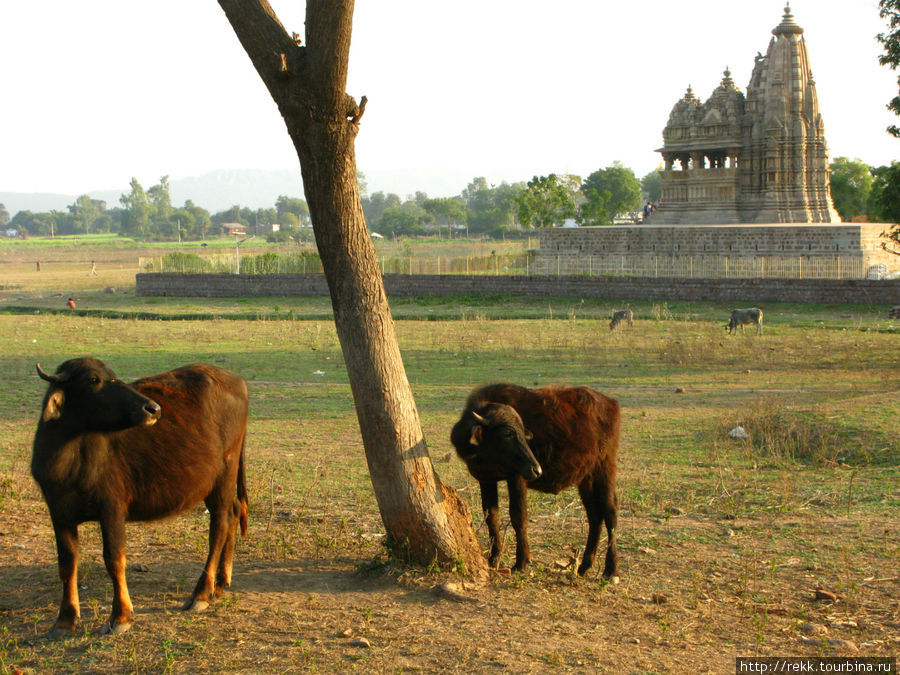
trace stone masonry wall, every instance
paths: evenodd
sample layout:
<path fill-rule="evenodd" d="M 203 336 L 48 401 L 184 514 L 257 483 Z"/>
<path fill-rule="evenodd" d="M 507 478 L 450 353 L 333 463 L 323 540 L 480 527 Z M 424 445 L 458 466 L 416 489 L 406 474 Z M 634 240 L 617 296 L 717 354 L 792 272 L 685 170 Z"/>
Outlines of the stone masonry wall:
<path fill-rule="evenodd" d="M 799 279 L 687 279 L 676 278 L 503 276 L 460 275 L 384 275 L 388 296 L 479 294 L 543 297 L 595 297 L 613 300 L 700 301 L 732 302 L 743 305 L 768 302 L 853 303 L 891 306 L 900 304 L 900 279 L 891 281 Z M 137 296 L 188 297 L 318 296 L 327 296 L 329 292 L 323 275 L 319 275 L 137 274 Z"/>
<path fill-rule="evenodd" d="M 808 257 L 857 256 L 864 258 L 867 265 L 883 263 L 894 269 L 900 268 L 898 257 L 888 254 L 881 247 L 881 234 L 891 226 L 883 224 L 838 224 L 806 225 L 798 224 L 692 226 L 638 225 L 568 228 L 548 228 L 540 231 L 540 247 L 536 255 L 576 254 L 581 255 L 635 254 L 743 256 L 801 256 Z"/>

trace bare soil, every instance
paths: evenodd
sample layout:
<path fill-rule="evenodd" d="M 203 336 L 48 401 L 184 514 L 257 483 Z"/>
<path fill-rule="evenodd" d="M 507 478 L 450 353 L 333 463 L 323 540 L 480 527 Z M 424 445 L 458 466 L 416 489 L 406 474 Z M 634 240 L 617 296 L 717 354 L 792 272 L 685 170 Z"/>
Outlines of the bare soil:
<path fill-rule="evenodd" d="M 257 504 L 249 536 L 239 544 L 233 588 L 205 613 L 182 613 L 179 608 L 197 577 L 205 554 L 206 518 L 199 510 L 162 523 L 129 526 L 129 584 L 137 615 L 133 630 L 116 638 L 97 634 L 110 608 L 110 585 L 102 564 L 98 531 L 93 523 L 82 527 L 82 631 L 57 641 L 43 637 L 55 617 L 59 593 L 52 531 L 42 503 L 33 495 L 4 502 L 0 537 L 0 665 L 26 672 L 418 672 L 733 672 L 735 656 L 790 655 L 895 656 L 900 648 L 900 582 L 896 563 L 900 533 L 896 522 L 839 515 L 830 509 L 811 506 L 799 512 L 744 519 L 685 513 L 635 515 L 625 510 L 620 522 L 621 572 L 619 584 L 602 583 L 593 569 L 585 579 L 574 576 L 573 549 L 546 547 L 558 531 L 567 531 L 577 545 L 583 533 L 581 508 L 531 521 L 535 565 L 525 574 L 494 573 L 488 583 L 477 586 L 448 572 L 409 569 L 386 558 L 378 542 L 378 516 L 324 517 Z M 817 599 L 817 587 L 835 594 L 835 599 Z"/>

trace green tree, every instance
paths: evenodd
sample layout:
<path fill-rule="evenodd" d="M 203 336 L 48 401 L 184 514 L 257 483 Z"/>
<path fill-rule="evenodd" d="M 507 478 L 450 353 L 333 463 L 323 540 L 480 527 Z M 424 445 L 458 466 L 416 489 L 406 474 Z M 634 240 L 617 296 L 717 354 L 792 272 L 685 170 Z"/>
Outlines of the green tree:
<path fill-rule="evenodd" d="M 120 196 L 120 202 L 123 206 L 122 221 L 122 233 L 134 236 L 146 236 L 149 232 L 153 209 L 144 189 L 137 179 L 132 177 L 130 184 L 131 192 Z"/>
<path fill-rule="evenodd" d="M 584 226 L 588 226 L 607 225 L 612 223 L 613 215 L 611 209 L 611 194 L 608 190 L 599 194 L 595 188 L 590 188 L 583 191 L 584 200 L 580 206 L 578 216 L 578 222 Z"/>
<path fill-rule="evenodd" d="M 211 219 L 213 224 L 220 226 L 226 223 L 238 223 L 246 226 L 250 223 L 244 219 L 245 210 L 239 205 L 234 205 L 229 208 L 212 215 Z"/>
<path fill-rule="evenodd" d="M 275 205 L 276 212 L 279 219 L 286 213 L 292 213 L 296 218 L 298 223 L 305 225 L 309 225 L 309 208 L 307 202 L 302 199 L 289 197 L 281 194 L 277 199 Z"/>
<path fill-rule="evenodd" d="M 641 202 L 641 185 L 631 169 L 615 161 L 611 166 L 594 172 L 588 176 L 581 188 L 586 201 L 581 210 L 581 223 L 587 225 L 597 225 L 610 224 L 617 217 L 627 212 L 637 210 Z"/>
<path fill-rule="evenodd" d="M 181 210 L 188 212 L 192 217 L 191 228 L 187 235 L 193 238 L 205 239 L 210 227 L 212 223 L 210 212 L 201 207 L 196 205 L 190 200 L 186 200 Z"/>
<path fill-rule="evenodd" d="M 174 225 L 174 232 L 175 236 L 178 240 L 193 238 L 196 232 L 195 217 L 191 211 L 185 208 L 174 209 L 170 215 L 170 220 Z"/>
<path fill-rule="evenodd" d="M 900 243 L 900 231 L 896 226 L 900 221 L 900 162 L 892 162 L 891 166 L 884 166 L 874 169 L 874 178 L 872 186 L 872 202 L 875 215 L 880 221 L 894 224 L 891 237 L 895 242 Z"/>
<path fill-rule="evenodd" d="M 10 214 L 4 204 L 0 203 L 0 226 L 6 226 L 10 221 Z"/>
<path fill-rule="evenodd" d="M 846 157 L 837 157 L 830 165 L 830 186 L 832 199 L 836 210 L 844 221 L 851 221 L 853 217 L 869 214 L 873 179 L 872 168 L 858 159 L 850 159 Z"/>
<path fill-rule="evenodd" d="M 525 188 L 525 183 L 508 184 L 504 182 L 497 186 L 489 186 L 485 178 L 479 177 L 474 179 L 461 193 L 461 197 L 466 207 L 466 216 L 467 230 L 476 233 L 483 233 L 503 231 L 517 226 L 518 198 Z"/>
<path fill-rule="evenodd" d="M 421 203 L 422 208 L 432 216 L 434 223 L 445 226 L 449 229 L 454 226 L 466 224 L 466 210 L 464 202 L 459 197 L 451 197 L 449 198 L 436 198 L 426 199 Z"/>
<path fill-rule="evenodd" d="M 33 236 L 47 236 L 51 235 L 49 225 L 45 228 L 40 227 L 41 223 L 37 222 L 37 216 L 30 210 L 25 209 L 17 212 L 8 222 L 9 225 L 21 231 L 24 231 Z"/>
<path fill-rule="evenodd" d="M 654 170 L 644 176 L 641 180 L 641 186 L 643 197 L 647 201 L 657 203 L 661 197 L 661 175 L 659 170 Z"/>
<path fill-rule="evenodd" d="M 164 223 L 168 222 L 172 209 L 169 184 L 169 176 L 167 175 L 160 178 L 160 182 L 156 185 L 151 187 L 147 190 L 147 197 L 154 209 L 154 218 L 156 222 Z"/>
<path fill-rule="evenodd" d="M 85 194 L 78 197 L 74 203 L 68 207 L 70 213 L 72 217 L 73 225 L 75 231 L 86 234 L 88 234 L 91 228 L 100 216 L 105 207 L 105 202 L 91 199 L 90 196 Z"/>
<path fill-rule="evenodd" d="M 891 213 L 896 207 L 891 208 L 887 202 L 891 195 L 897 196 L 896 162 L 889 167 L 881 167 L 875 171 L 875 185 L 873 185 L 873 199 L 880 216 L 893 224 L 887 235 L 894 244 L 894 253 L 900 254 L 897 249 L 900 245 L 900 217 Z M 877 39 L 883 44 L 885 53 L 879 57 L 879 62 L 895 71 L 900 64 L 900 0 L 879 0 L 880 17 L 887 20 L 889 32 L 877 34 Z M 893 98 L 886 107 L 896 115 L 900 115 L 900 95 Z M 887 130 L 892 136 L 900 138 L 900 127 L 891 124 Z"/>
<path fill-rule="evenodd" d="M 361 199 L 361 203 L 367 225 L 370 230 L 378 229 L 380 226 L 380 220 L 386 209 L 400 206 L 402 202 L 399 196 L 393 193 L 385 194 L 382 190 L 372 194 L 370 197 Z"/>
<path fill-rule="evenodd" d="M 525 189 L 516 199 L 518 208 L 517 215 L 520 223 L 527 226 L 538 227 L 550 227 L 557 224 L 562 224 L 566 219 L 574 217 L 576 213 L 576 206 L 571 191 L 571 181 L 566 177 L 560 177 L 552 173 L 547 176 L 536 176 L 528 182 Z"/>
<path fill-rule="evenodd" d="M 428 211 L 423 208 L 414 200 L 409 200 L 400 205 L 387 208 L 383 213 L 379 222 L 379 228 L 382 233 L 390 236 L 407 235 L 416 235 L 424 233 L 424 225 L 433 222 L 434 218 Z"/>
<path fill-rule="evenodd" d="M 900 0 L 879 0 L 879 13 L 881 18 L 887 20 L 889 30 L 876 36 L 878 40 L 884 47 L 885 53 L 878 57 L 881 65 L 887 65 L 891 70 L 895 70 L 900 64 Z M 886 107 L 896 115 L 900 115 L 900 95 L 893 98 Z M 893 136 L 900 137 L 900 128 L 896 125 L 890 125 L 887 130 Z M 900 77 L 897 82 L 900 84 Z"/>

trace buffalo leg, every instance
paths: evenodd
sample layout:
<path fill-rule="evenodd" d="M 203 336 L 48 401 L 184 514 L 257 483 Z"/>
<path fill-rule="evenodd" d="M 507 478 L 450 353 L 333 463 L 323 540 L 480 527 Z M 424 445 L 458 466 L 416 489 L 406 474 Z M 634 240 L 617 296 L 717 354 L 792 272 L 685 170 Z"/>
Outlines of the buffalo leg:
<path fill-rule="evenodd" d="M 207 608 L 216 595 L 216 578 L 229 530 L 231 526 L 230 508 L 224 508 L 210 497 L 207 501 L 207 506 L 210 512 L 209 537 L 209 553 L 204 569 L 199 578 L 191 597 L 185 603 L 181 609 L 199 611 Z"/>
<path fill-rule="evenodd" d="M 531 559 L 527 536 L 527 486 L 524 478 L 517 476 L 508 480 L 510 520 L 516 535 L 516 558 L 512 571 L 524 571 Z"/>
<path fill-rule="evenodd" d="M 100 631 L 105 634 L 116 634 L 124 632 L 131 628 L 134 618 L 133 607 L 127 587 L 126 575 L 125 528 L 125 517 L 123 513 L 116 512 L 104 514 L 101 518 L 101 527 L 103 543 L 103 555 L 106 568 L 113 584 L 113 599 L 111 615 L 108 621 Z"/>
<path fill-rule="evenodd" d="M 62 523 L 53 518 L 57 549 L 59 574 L 63 587 L 62 596 L 57 620 L 49 632 L 48 637 L 57 637 L 73 631 L 80 616 L 80 608 L 77 581 L 77 571 L 79 556 L 78 526 L 74 524 Z"/>
<path fill-rule="evenodd" d="M 497 567 L 502 549 L 499 528 L 499 508 L 498 487 L 496 482 L 490 481 L 480 482 L 482 508 L 489 535 L 490 542 L 489 565 L 493 568 Z"/>
<path fill-rule="evenodd" d="M 229 525 L 221 556 L 220 557 L 216 579 L 215 596 L 219 597 L 225 589 L 230 587 L 232 577 L 234 553 L 236 537 L 240 514 L 240 504 L 236 498 L 230 509 Z"/>
<path fill-rule="evenodd" d="M 602 474 L 579 485 L 579 492 L 587 514 L 589 527 L 588 536 L 582 561 L 578 569 L 578 573 L 581 577 L 592 567 L 599 541 L 601 527 L 605 523 L 607 530 L 608 541 L 603 576 L 608 579 L 615 576 L 617 564 L 616 530 L 617 522 L 617 502 L 614 486 Z"/>

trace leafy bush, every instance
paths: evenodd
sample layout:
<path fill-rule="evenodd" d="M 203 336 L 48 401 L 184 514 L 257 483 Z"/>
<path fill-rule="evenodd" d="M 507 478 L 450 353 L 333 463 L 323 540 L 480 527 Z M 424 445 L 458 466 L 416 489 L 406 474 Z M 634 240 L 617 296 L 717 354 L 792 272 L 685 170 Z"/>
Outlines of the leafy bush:
<path fill-rule="evenodd" d="M 207 273 L 213 271 L 213 265 L 208 261 L 195 254 L 179 252 L 174 252 L 164 255 L 161 259 L 161 272 L 189 273 Z"/>

